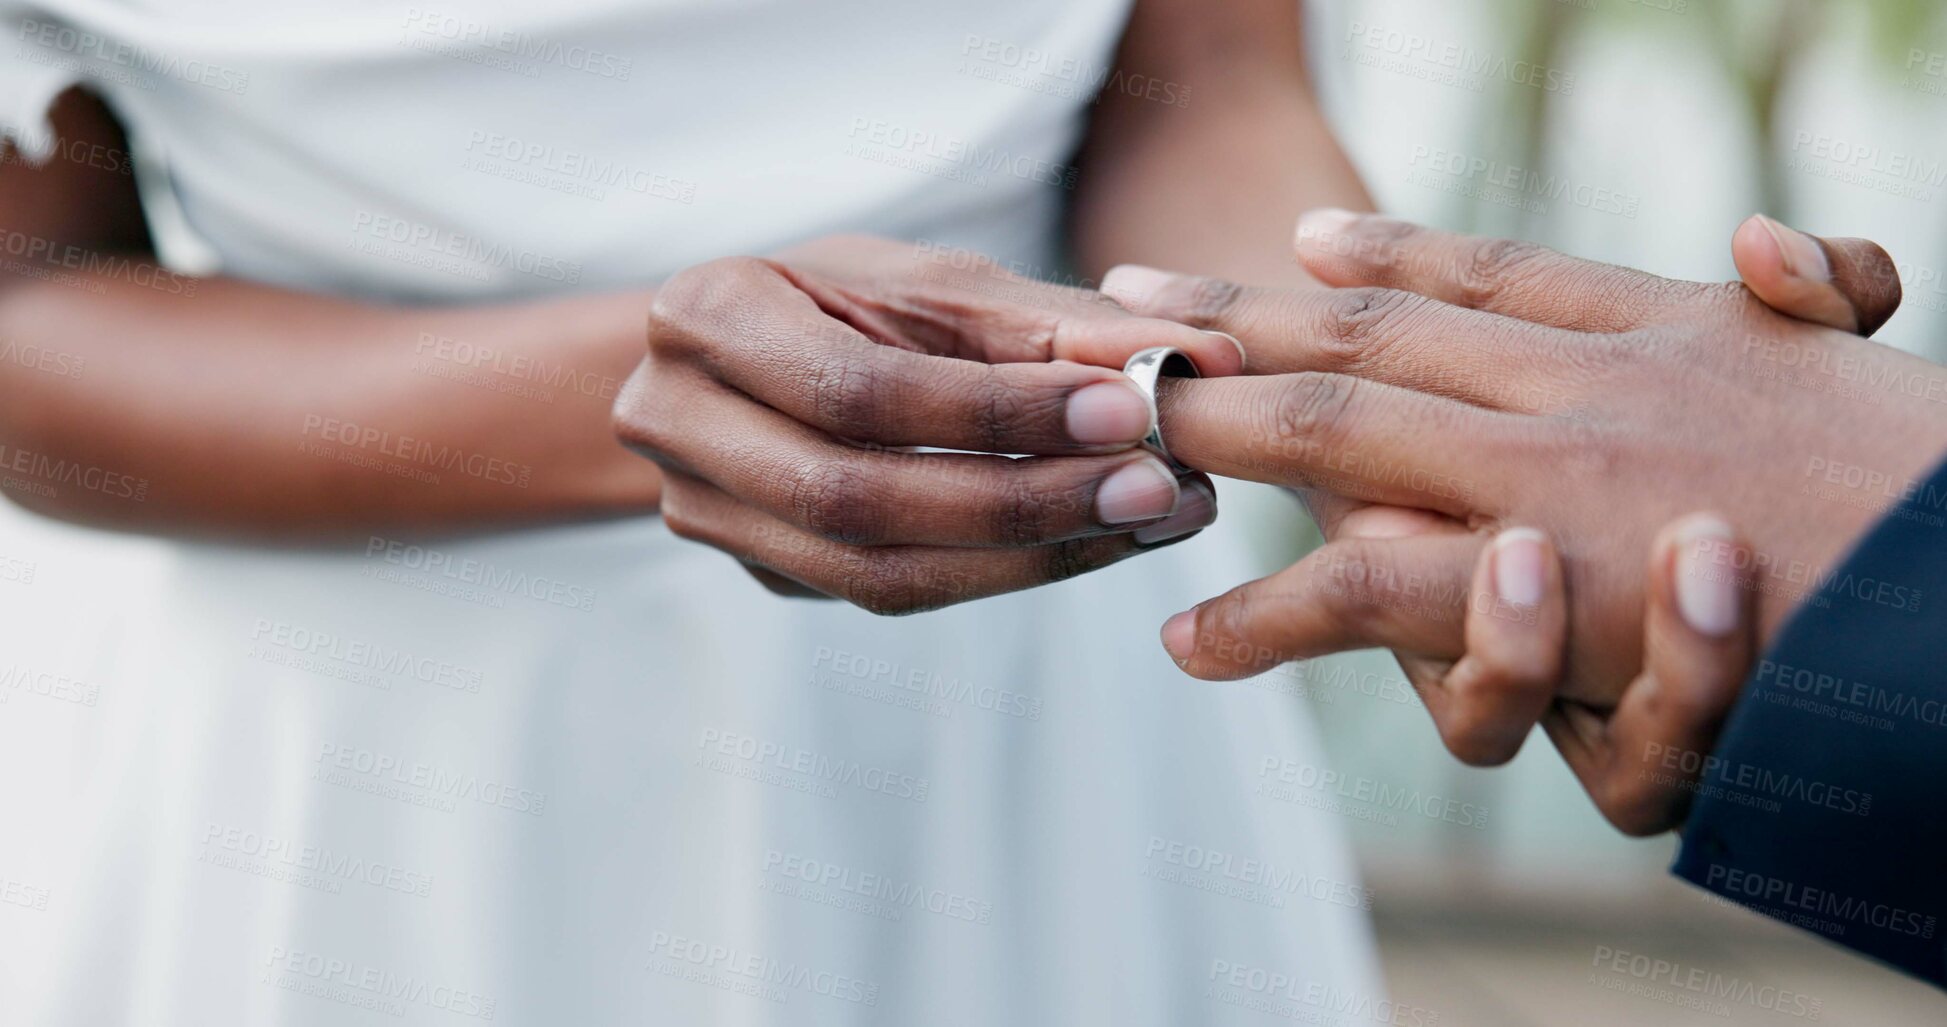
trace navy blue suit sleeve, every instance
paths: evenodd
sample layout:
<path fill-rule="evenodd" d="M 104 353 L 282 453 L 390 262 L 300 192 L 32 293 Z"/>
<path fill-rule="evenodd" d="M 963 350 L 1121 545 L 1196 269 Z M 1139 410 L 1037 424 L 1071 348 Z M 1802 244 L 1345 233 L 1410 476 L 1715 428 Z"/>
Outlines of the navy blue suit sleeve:
<path fill-rule="evenodd" d="M 1944 465 L 1885 515 L 1830 577 L 1818 582 L 1755 668 L 1712 754 L 1662 752 L 1652 759 L 1673 774 L 1701 767 L 1702 774 L 1673 872 L 1702 888 L 1947 988 L 1947 955 L 1942 920 L 1947 914 L 1947 593 L 1947 471 Z"/>

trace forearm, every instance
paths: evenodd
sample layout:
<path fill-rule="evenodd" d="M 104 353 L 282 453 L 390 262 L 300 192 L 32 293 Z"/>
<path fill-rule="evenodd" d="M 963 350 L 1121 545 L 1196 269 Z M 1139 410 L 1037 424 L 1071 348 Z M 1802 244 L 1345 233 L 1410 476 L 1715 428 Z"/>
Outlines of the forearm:
<path fill-rule="evenodd" d="M 1295 5 L 1278 5 L 1276 10 L 1241 4 L 1207 6 L 1175 0 L 1140 0 L 1116 61 L 1124 82 L 1162 81 L 1173 86 L 1155 97 L 1179 97 L 1179 104 L 1166 103 L 1142 90 L 1106 88 L 1095 110 L 1083 156 L 1073 227 L 1077 254 L 1085 273 L 1096 278 L 1116 263 L 1138 263 L 1263 285 L 1293 285 L 1311 281 L 1292 256 L 1291 235 L 1297 214 L 1318 205 L 1371 210 L 1370 199 L 1318 109 L 1305 75 Z"/>
<path fill-rule="evenodd" d="M 74 275 L 59 281 L 17 279 L 0 286 L 0 347 L 12 347 L 0 368 L 0 491 L 24 506 L 61 519 L 142 532 L 293 542 L 354 540 L 376 533 L 445 533 L 653 510 L 660 485 L 654 465 L 623 450 L 610 432 L 610 400 L 642 355 L 647 294 L 579 298 L 515 306 L 456 308 L 379 307 L 225 279 L 179 280 L 183 289 L 154 289 L 147 274 Z"/>

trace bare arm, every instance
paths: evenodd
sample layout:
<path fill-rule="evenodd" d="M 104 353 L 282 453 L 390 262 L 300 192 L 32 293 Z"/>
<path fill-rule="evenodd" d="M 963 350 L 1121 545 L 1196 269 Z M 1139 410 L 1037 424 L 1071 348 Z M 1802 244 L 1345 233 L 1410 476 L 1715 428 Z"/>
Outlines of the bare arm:
<path fill-rule="evenodd" d="M 1085 272 L 1096 278 L 1116 263 L 1136 263 L 1266 285 L 1294 285 L 1311 281 L 1292 256 L 1291 236 L 1298 213 L 1318 205 L 1370 210 L 1372 203 L 1323 118 L 1306 75 L 1298 4 L 1288 0 L 1139 0 L 1117 56 L 1117 74 L 1105 85 L 1090 125 L 1075 213 L 1076 246 Z"/>
<path fill-rule="evenodd" d="M 648 293 L 493 307 L 408 308 L 371 305 L 232 280 L 178 278 L 154 267 L 131 179 L 110 160 L 80 158 L 122 152 L 121 132 L 99 102 L 71 92 L 54 112 L 63 148 L 46 166 L 0 163 L 0 225 L 33 247 L 9 246 L 0 292 L 0 490 L 22 505 L 62 519 L 140 531 L 282 541 L 358 540 L 374 533 L 441 533 L 655 509 L 659 471 L 621 446 L 610 432 L 610 402 L 642 355 Z"/>

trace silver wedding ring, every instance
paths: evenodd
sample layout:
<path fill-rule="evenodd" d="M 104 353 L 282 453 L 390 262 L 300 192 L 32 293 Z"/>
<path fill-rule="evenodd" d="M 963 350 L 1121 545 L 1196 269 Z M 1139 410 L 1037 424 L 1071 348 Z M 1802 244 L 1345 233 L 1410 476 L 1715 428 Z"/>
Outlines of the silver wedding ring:
<path fill-rule="evenodd" d="M 1136 385 L 1147 401 L 1151 418 L 1151 429 L 1142 442 L 1143 446 L 1163 459 L 1178 472 L 1189 470 L 1172 458 L 1163 441 L 1156 399 L 1157 380 L 1163 376 L 1193 378 L 1200 378 L 1200 373 L 1193 360 L 1184 352 L 1174 347 L 1162 346 L 1139 351 L 1126 362 L 1123 371 Z"/>

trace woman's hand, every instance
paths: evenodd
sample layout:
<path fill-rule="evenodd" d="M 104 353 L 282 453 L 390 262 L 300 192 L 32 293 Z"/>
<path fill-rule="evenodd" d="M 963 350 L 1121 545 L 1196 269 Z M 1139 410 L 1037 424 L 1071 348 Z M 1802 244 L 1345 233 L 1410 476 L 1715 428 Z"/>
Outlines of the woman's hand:
<path fill-rule="evenodd" d="M 1337 505 L 1339 516 L 1321 518 L 1336 541 L 1292 569 L 1234 592 L 1171 624 L 1171 646 L 1192 674 L 1237 677 L 1279 661 L 1381 643 L 1437 668 L 1474 651 L 1463 624 L 1469 574 L 1481 558 L 1480 530 L 1535 523 L 1566 543 L 1573 595 L 1567 694 L 1596 710 L 1610 710 L 1637 669 L 1643 580 L 1620 549 L 1647 541 L 1676 504 L 1717 505 L 1765 525 L 1748 566 L 1766 638 L 1797 600 L 1817 589 L 1826 566 L 1892 497 L 1848 497 L 1823 481 L 1830 468 L 1878 472 L 1893 495 L 1934 461 L 1946 435 L 1924 387 L 1941 369 L 1851 336 L 1788 321 L 1757 306 L 1738 288 L 1677 283 L 1535 250 L 1463 240 L 1370 218 L 1301 229 L 1300 250 L 1313 272 L 1339 282 L 1397 285 L 1472 304 L 1483 313 L 1378 288 L 1342 293 L 1330 303 L 1171 279 L 1142 288 L 1139 309 L 1232 328 L 1251 344 L 1252 370 L 1335 367 L 1387 385 L 1314 370 L 1244 392 L 1250 381 L 1182 383 L 1165 402 L 1166 435 L 1192 464 L 1438 511 Z M 1734 243 L 1741 271 L 1769 296 L 1851 297 L 1851 322 L 1873 327 L 1897 302 L 1897 280 L 1878 248 L 1859 241 L 1766 245 L 1778 228 L 1748 222 Z M 1523 680 L 1467 672 L 1441 734 L 1469 762 L 1506 760 L 1554 693 L 1547 666 Z M 1202 420 L 1226 420 L 1240 436 L 1256 418 L 1259 444 L 1222 451 Z M 1897 582 L 1862 585 L 1859 601 L 1914 601 Z"/>
<path fill-rule="evenodd" d="M 1130 315 L 1086 291 L 1035 283 L 961 251 L 846 236 L 801 247 L 774 260 L 728 258 L 683 271 L 659 289 L 648 325 L 648 353 L 614 404 L 614 431 L 665 470 L 661 512 L 674 533 L 724 549 L 775 589 L 841 597 L 877 613 L 907 613 L 1059 580 L 1190 535 L 1215 519 L 1214 492 L 1201 474 L 1178 480 L 1160 459 L 1133 448 L 1151 427 L 1147 402 L 1117 369 L 1135 351 L 1160 344 L 1182 348 L 1213 374 L 1236 373 L 1242 362 L 1235 342 L 1218 334 Z M 910 446 L 974 452 L 909 453 Z"/>

